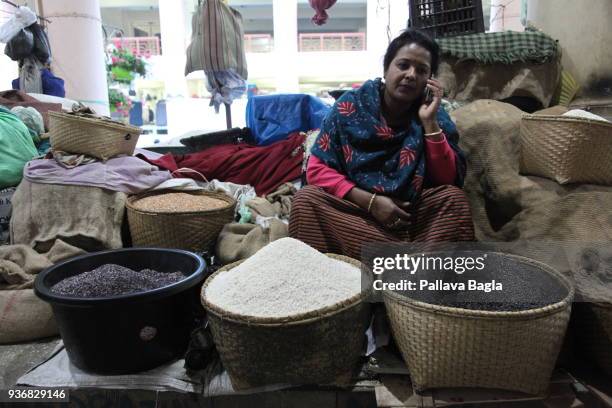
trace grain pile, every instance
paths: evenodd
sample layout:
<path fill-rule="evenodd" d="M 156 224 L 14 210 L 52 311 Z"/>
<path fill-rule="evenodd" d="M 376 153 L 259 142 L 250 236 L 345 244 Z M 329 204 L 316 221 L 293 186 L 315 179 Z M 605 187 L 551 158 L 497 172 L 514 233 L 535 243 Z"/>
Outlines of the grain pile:
<path fill-rule="evenodd" d="M 114 264 L 105 264 L 91 271 L 69 277 L 59 282 L 50 288 L 52 292 L 59 295 L 87 298 L 91 298 L 124 295 L 147 291 L 167 286 L 177 282 L 185 278 L 184 274 L 180 272 L 168 273 L 159 272 L 148 269 L 144 269 L 140 271 L 136 271 Z"/>
<path fill-rule="evenodd" d="M 138 210 L 154 212 L 193 212 L 214 210 L 226 207 L 228 203 L 222 200 L 204 195 L 200 195 L 184 193 L 167 193 L 165 194 L 153 195 L 136 200 L 132 205 Z"/>
<path fill-rule="evenodd" d="M 458 274 L 451 270 L 436 269 L 418 270 L 413 274 L 398 270 L 385 272 L 384 279 L 388 282 L 398 282 L 405 280 L 414 282 L 416 290 L 396 290 L 397 293 L 415 300 L 431 304 L 474 310 L 493 311 L 521 311 L 539 308 L 554 304 L 563 300 L 569 292 L 559 279 L 545 271 L 537 264 L 520 261 L 516 258 L 510 257 L 500 253 L 488 253 L 484 269 L 469 271 L 462 274 Z M 469 281 L 473 281 L 483 284 L 495 281 L 500 284 L 502 289 L 497 291 L 470 290 Z M 421 280 L 426 280 L 431 284 L 439 284 L 433 287 L 429 286 L 421 288 L 420 284 Z M 453 285 L 462 284 L 466 286 L 443 287 L 444 284 Z M 444 257 L 445 253 L 438 256 Z"/>
<path fill-rule="evenodd" d="M 235 268 L 217 275 L 207 286 L 204 296 L 208 302 L 228 312 L 246 316 L 266 318 L 284 318 L 321 309 L 352 298 L 361 292 L 361 269 L 347 263 L 332 259 L 301 242 L 291 238 L 283 238 L 269 244 Z"/>

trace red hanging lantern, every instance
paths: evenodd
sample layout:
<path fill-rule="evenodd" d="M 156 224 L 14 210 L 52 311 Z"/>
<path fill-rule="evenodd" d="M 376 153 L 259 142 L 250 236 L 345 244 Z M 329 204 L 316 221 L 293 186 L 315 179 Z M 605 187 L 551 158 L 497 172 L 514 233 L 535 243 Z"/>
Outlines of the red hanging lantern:
<path fill-rule="evenodd" d="M 327 15 L 326 10 L 332 7 L 336 2 L 336 0 L 309 0 L 310 5 L 316 12 L 315 16 L 312 19 L 313 23 L 317 25 L 321 25 L 325 24 L 328 18 L 328 13 Z"/>

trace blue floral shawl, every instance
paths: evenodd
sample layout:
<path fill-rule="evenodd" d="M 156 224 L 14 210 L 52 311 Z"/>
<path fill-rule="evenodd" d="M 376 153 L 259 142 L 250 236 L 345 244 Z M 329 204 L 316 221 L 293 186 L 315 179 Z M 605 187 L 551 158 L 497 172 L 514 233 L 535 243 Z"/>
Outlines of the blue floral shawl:
<path fill-rule="evenodd" d="M 316 142 L 312 149 L 312 153 L 327 165 L 345 175 L 360 188 L 408 201 L 417 201 L 426 178 L 425 144 L 422 126 L 418 118 L 412 120 L 406 130 L 397 133 L 385 124 L 381 111 L 381 99 L 382 79 L 366 81 L 359 89 L 346 92 L 335 104 L 324 120 Z M 441 107 L 437 114 L 438 123 L 444 132 L 451 147 L 456 153 L 457 175 L 455 183 L 462 188 L 466 164 L 465 158 L 458 146 L 458 135 L 454 124 L 447 113 Z"/>

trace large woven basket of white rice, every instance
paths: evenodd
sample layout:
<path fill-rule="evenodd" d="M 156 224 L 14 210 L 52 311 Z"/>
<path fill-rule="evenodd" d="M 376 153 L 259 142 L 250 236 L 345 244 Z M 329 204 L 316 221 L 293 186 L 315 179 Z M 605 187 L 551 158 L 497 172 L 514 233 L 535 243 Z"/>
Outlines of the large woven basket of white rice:
<path fill-rule="evenodd" d="M 345 385 L 349 383 L 365 350 L 366 338 L 365 333 L 370 321 L 370 306 L 366 299 L 369 293 L 368 286 L 361 283 L 362 274 L 360 261 L 338 255 L 325 255 L 292 238 L 284 238 L 268 245 L 247 260 L 227 265 L 208 278 L 202 289 L 202 303 L 207 312 L 214 340 L 221 359 L 235 389 L 245 389 L 274 384 L 326 384 Z"/>
<path fill-rule="evenodd" d="M 212 249 L 224 225 L 233 221 L 236 201 L 226 193 L 203 191 L 179 192 L 168 190 L 163 190 L 130 197 L 126 203 L 129 227 L 133 246 L 140 247 L 152 247 L 182 249 L 200 253 Z"/>
<path fill-rule="evenodd" d="M 586 117 L 568 116 L 526 115 L 521 119 L 520 132 L 521 153 L 520 166 L 520 172 L 524 174 L 545 177 L 556 181 L 560 184 L 580 183 L 612 185 L 612 127 L 612 123 L 602 120 L 593 119 L 594 115 Z"/>

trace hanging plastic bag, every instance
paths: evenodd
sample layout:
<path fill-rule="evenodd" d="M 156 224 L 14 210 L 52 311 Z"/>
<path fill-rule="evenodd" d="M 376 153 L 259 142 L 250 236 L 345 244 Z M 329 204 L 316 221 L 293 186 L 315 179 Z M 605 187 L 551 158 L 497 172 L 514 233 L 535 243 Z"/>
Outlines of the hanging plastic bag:
<path fill-rule="evenodd" d="M 0 43 L 7 43 L 13 39 L 20 31 L 37 22 L 37 16 L 32 10 L 25 6 L 21 6 L 16 11 L 4 24 L 0 25 Z"/>
<path fill-rule="evenodd" d="M 310 5 L 316 12 L 315 16 L 312 19 L 313 23 L 317 25 L 321 25 L 325 24 L 328 18 L 328 14 L 324 11 L 330 8 L 336 3 L 336 0 L 309 0 Z"/>
<path fill-rule="evenodd" d="M 23 169 L 26 163 L 38 154 L 37 150 L 27 127 L 20 119 L 8 110 L 0 107 L 0 189 L 17 186 L 22 178 Z"/>
<path fill-rule="evenodd" d="M 23 60 L 31 56 L 33 52 L 34 48 L 34 37 L 31 31 L 26 28 L 23 29 L 8 42 L 5 48 L 5 54 L 14 61 L 18 61 Z"/>
<path fill-rule="evenodd" d="M 51 50 L 48 38 L 46 33 L 43 29 L 37 22 L 27 28 L 32 32 L 34 39 L 33 55 L 43 64 L 49 63 L 51 59 Z"/>

